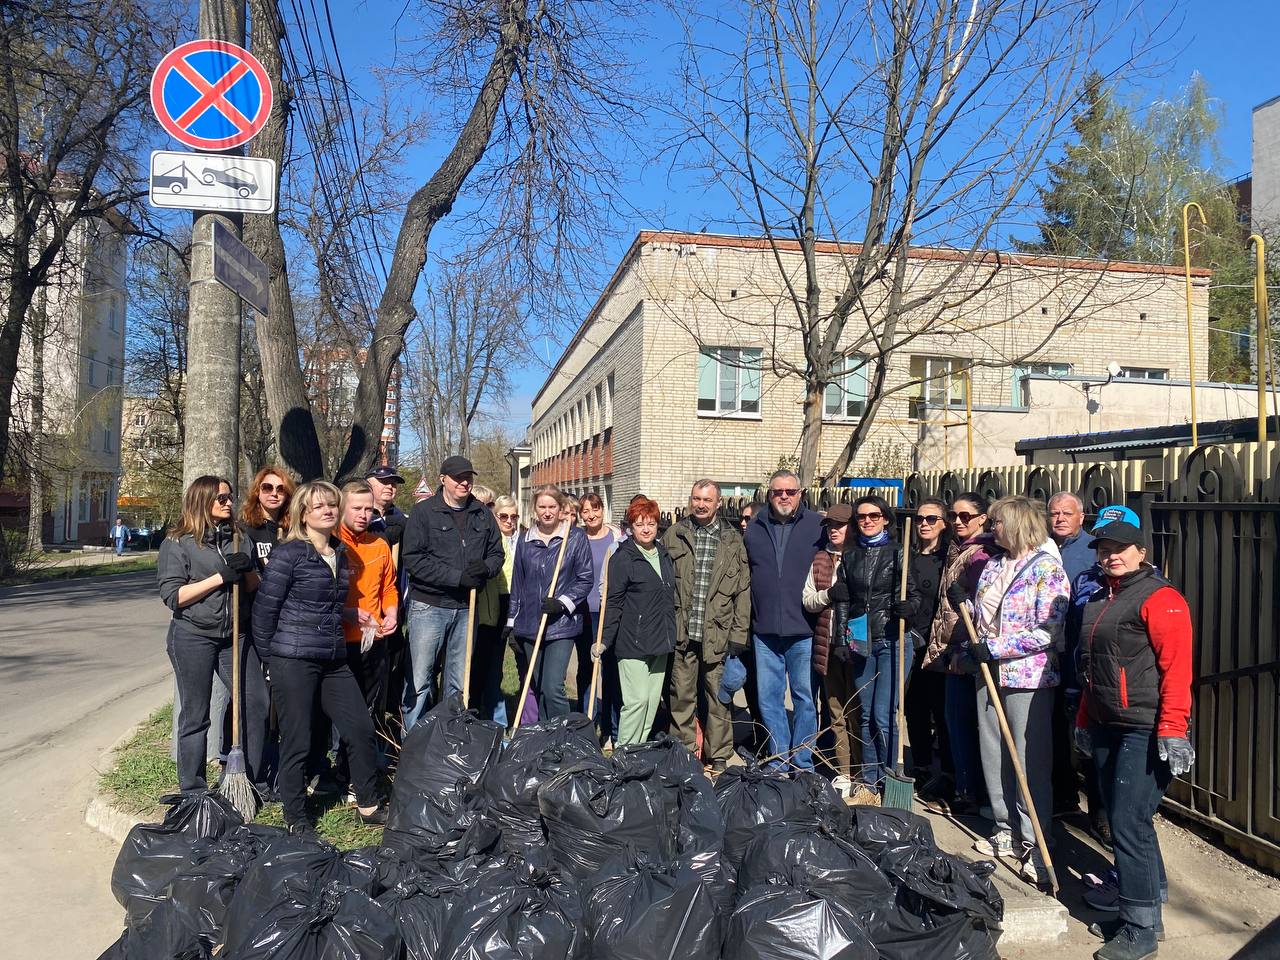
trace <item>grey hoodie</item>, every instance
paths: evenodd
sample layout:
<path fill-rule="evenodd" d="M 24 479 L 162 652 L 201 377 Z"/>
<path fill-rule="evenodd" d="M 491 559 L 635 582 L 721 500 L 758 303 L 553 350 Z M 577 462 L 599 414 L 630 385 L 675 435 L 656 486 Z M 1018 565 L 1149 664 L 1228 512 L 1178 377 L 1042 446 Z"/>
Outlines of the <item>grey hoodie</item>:
<path fill-rule="evenodd" d="M 173 619 L 182 623 L 187 630 L 198 635 L 219 639 L 231 637 L 232 632 L 231 609 L 231 587 L 224 584 L 196 602 L 178 608 L 179 587 L 202 580 L 226 569 L 225 557 L 232 552 L 231 528 L 228 524 L 212 528 L 202 544 L 197 544 L 189 534 L 177 540 L 166 538 L 161 545 L 157 562 L 157 577 L 161 599 L 173 613 Z M 242 548 L 233 552 L 246 553 Z"/>

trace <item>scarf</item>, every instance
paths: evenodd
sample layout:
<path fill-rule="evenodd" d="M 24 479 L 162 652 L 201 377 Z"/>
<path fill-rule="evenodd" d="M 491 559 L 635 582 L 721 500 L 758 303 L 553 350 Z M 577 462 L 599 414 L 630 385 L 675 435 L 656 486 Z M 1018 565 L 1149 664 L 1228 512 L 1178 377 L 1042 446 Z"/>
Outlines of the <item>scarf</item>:
<path fill-rule="evenodd" d="M 888 542 L 890 538 L 887 528 L 877 535 L 872 537 L 868 537 L 859 533 L 858 538 L 859 544 L 863 547 L 869 547 L 878 546 Z"/>

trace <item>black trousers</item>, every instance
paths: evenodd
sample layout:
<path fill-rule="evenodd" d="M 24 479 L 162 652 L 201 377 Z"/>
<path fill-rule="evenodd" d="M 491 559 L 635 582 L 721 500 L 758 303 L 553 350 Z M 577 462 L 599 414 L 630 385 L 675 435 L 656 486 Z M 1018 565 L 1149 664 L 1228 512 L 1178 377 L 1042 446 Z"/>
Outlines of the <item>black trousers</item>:
<path fill-rule="evenodd" d="M 913 765 L 926 768 L 932 766 L 934 755 L 933 742 L 936 735 L 938 742 L 942 771 L 949 775 L 953 772 L 945 716 L 945 675 L 939 672 L 921 669 L 922 651 L 917 651 L 908 680 L 904 703 L 905 718 Z"/>
<path fill-rule="evenodd" d="M 177 754 L 180 790 L 185 791 L 205 789 L 206 739 L 211 720 L 209 713 L 210 696 L 215 671 L 229 691 L 232 686 L 232 638 L 208 638 L 192 632 L 181 621 L 171 621 L 165 646 L 175 673 L 181 704 L 178 720 Z M 266 783 L 264 755 L 270 712 L 267 689 L 260 664 L 248 638 L 241 638 L 241 677 L 242 731 L 248 777 L 258 786 Z M 222 718 L 214 718 L 221 727 Z"/>
<path fill-rule="evenodd" d="M 361 653 L 359 643 L 347 643 L 347 663 L 360 688 L 375 731 L 375 750 L 379 750 L 379 742 L 385 732 L 385 702 L 388 668 L 386 647 L 383 639 L 377 639 L 367 653 Z M 350 782 L 350 750 L 345 738 L 340 740 L 335 762 L 335 773 L 337 781 L 344 786 Z"/>
<path fill-rule="evenodd" d="M 360 806 L 372 806 L 379 802 L 377 783 L 377 757 L 374 727 L 359 686 L 347 662 L 273 657 L 270 663 L 272 687 L 281 729 L 281 758 L 278 782 L 286 823 L 303 822 L 306 817 L 305 771 L 312 741 L 312 716 L 317 703 L 349 746 L 353 784 Z"/>

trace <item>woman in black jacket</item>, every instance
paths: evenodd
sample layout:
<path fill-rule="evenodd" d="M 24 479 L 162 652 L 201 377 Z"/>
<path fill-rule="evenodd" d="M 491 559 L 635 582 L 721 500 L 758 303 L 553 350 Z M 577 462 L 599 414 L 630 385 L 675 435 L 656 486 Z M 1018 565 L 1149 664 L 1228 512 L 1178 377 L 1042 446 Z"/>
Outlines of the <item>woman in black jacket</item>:
<path fill-rule="evenodd" d="M 290 505 L 288 538 L 272 551 L 253 609 L 253 638 L 268 665 L 281 729 L 281 760 L 278 780 L 286 824 L 292 833 L 314 835 L 314 828 L 305 815 L 305 768 L 311 743 L 312 711 L 317 702 L 349 746 L 349 761 L 361 819 L 367 824 L 385 824 L 388 812 L 377 787 L 377 754 L 373 724 L 357 682 L 348 665 L 342 621 L 355 618 L 356 610 L 345 608 L 350 573 L 343 543 L 334 533 L 340 517 L 341 491 L 324 481 L 315 481 L 299 486 Z"/>
<path fill-rule="evenodd" d="M 833 638 L 832 656 L 851 659 L 861 707 L 862 782 L 878 790 L 896 747 L 896 732 L 893 718 L 896 699 L 895 682 L 897 669 L 895 599 L 898 595 L 901 570 L 898 545 L 891 532 L 894 519 L 893 510 L 882 497 L 866 496 L 854 501 L 854 513 L 857 535 L 846 546 L 841 563 L 841 579 L 847 585 L 849 596 L 848 624 L 842 638 Z"/>
<path fill-rule="evenodd" d="M 946 502 L 936 498 L 926 498 L 917 506 L 915 517 L 915 547 L 909 563 L 907 600 L 895 610 L 906 623 L 915 653 L 907 684 L 904 708 L 913 769 L 907 772 L 922 783 L 933 776 L 934 749 L 933 744 L 936 735 L 943 779 L 949 785 L 953 774 L 945 723 L 945 675 L 936 671 L 923 669 L 922 662 L 939 601 L 942 570 L 947 555 Z M 933 784 L 934 793 L 943 787 L 943 780 Z"/>
<path fill-rule="evenodd" d="M 156 566 L 160 596 L 173 613 L 166 644 L 177 682 L 179 707 L 176 748 L 180 789 L 185 792 L 205 789 L 206 736 L 210 725 L 209 704 L 215 670 L 229 691 L 232 686 L 232 586 L 254 568 L 250 557 L 232 549 L 231 518 L 234 498 L 229 481 L 208 475 L 196 478 L 184 493 L 182 518 L 161 545 Z M 246 704 L 246 719 L 265 717 L 266 702 Z M 250 777 L 257 776 L 257 770 L 249 769 Z"/>
<path fill-rule="evenodd" d="M 622 703 L 615 746 L 648 740 L 662 695 L 668 663 L 676 644 L 674 567 L 665 546 L 656 541 L 659 516 L 658 503 L 642 497 L 632 500 L 625 517 L 632 534 L 612 554 L 608 562 L 608 587 L 601 644 L 591 651 L 597 660 L 606 649 L 612 648 L 617 659 Z"/>

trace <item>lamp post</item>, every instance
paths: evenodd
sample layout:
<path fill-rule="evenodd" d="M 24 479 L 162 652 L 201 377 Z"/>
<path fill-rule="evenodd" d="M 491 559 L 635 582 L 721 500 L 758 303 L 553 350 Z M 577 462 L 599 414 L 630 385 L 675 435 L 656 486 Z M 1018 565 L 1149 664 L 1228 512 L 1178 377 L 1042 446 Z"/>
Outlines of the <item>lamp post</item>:
<path fill-rule="evenodd" d="M 1198 424 L 1196 400 L 1196 373 L 1194 335 L 1192 311 L 1192 289 L 1189 232 L 1189 211 L 1193 208 L 1197 211 L 1203 225 L 1207 226 L 1207 219 L 1203 210 L 1198 203 L 1192 201 L 1183 205 L 1182 218 L 1184 249 L 1185 296 L 1186 306 L 1188 347 L 1191 419 L 1191 438 L 1193 447 L 1198 446 Z"/>
<path fill-rule="evenodd" d="M 1255 245 L 1256 265 L 1254 296 L 1257 313 L 1256 344 L 1257 379 L 1257 413 L 1258 443 L 1265 443 L 1267 439 L 1266 386 L 1266 371 L 1268 367 L 1269 343 L 1268 300 L 1265 272 L 1265 241 L 1262 235 L 1256 233 L 1249 236 L 1249 242 Z"/>

